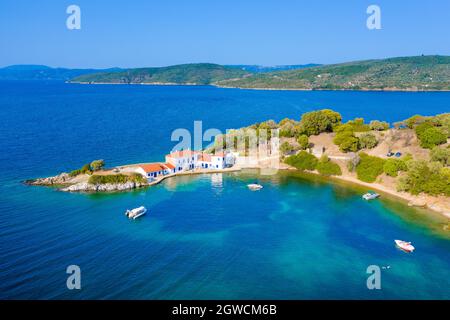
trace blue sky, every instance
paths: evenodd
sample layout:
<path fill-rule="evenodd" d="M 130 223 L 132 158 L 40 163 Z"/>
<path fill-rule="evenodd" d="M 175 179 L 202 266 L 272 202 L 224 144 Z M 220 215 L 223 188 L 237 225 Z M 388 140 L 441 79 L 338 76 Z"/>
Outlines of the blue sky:
<path fill-rule="evenodd" d="M 160 66 L 196 62 L 211 62 L 223 64 L 254 64 L 269 65 L 340 62 L 376 58 L 430 54 L 450 55 L 450 0 L 423 1 L 417 0 L 347 0 L 343 1 L 321 0 L 308 1 L 296 0 L 168 0 L 116 1 L 108 0 L 38 0 L 0 0 L 0 66 L 15 64 L 43 64 L 58 67 L 79 67 L 88 68 Z M 366 26 L 366 8 L 372 4 L 380 5 L 382 15 L 382 30 L 368 30 Z M 67 30 L 66 25 L 66 7 L 76 3 L 81 9 L 81 30 Z"/>

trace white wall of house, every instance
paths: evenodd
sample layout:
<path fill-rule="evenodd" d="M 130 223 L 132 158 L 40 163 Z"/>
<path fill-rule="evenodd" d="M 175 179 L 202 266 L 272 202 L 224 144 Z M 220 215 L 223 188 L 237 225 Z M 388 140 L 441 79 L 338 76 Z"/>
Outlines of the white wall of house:
<path fill-rule="evenodd" d="M 146 178 L 148 178 L 147 174 L 144 169 L 140 167 L 136 167 L 133 172 L 136 173 L 140 174 L 141 175 Z"/>
<path fill-rule="evenodd" d="M 192 154 L 192 155 L 174 158 L 175 157 L 166 156 L 166 161 L 174 166 L 175 166 L 176 172 L 180 171 L 193 169 L 196 167 L 198 160 L 198 154 Z"/>
<path fill-rule="evenodd" d="M 225 166 L 225 158 L 224 156 L 220 156 L 212 155 L 211 157 L 211 161 L 213 169 L 223 169 Z"/>

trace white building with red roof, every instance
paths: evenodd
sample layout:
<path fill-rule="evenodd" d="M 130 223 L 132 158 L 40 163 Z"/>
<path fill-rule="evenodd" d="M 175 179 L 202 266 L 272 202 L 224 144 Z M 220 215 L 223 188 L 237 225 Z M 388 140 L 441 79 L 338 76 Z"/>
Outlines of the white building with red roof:
<path fill-rule="evenodd" d="M 165 156 L 166 162 L 175 167 L 175 172 L 185 171 L 187 170 L 191 170 L 195 168 L 199 158 L 200 152 L 189 150 L 184 150 L 180 151 L 175 151 Z"/>
<path fill-rule="evenodd" d="M 215 154 L 209 154 L 207 153 L 189 150 L 184 150 L 180 151 L 175 151 L 165 156 L 166 163 L 159 163 L 141 164 L 129 168 L 133 172 L 138 173 L 150 180 L 152 180 L 165 175 L 197 169 L 204 169 L 219 170 L 230 166 L 231 165 L 227 162 L 229 154 L 226 155 L 222 152 Z"/>
<path fill-rule="evenodd" d="M 135 172 L 140 174 L 147 178 L 148 179 L 153 179 L 158 177 L 161 176 L 169 174 L 176 172 L 174 171 L 175 167 L 169 163 L 151 163 L 149 164 L 143 164 L 138 166 L 135 170 Z"/>

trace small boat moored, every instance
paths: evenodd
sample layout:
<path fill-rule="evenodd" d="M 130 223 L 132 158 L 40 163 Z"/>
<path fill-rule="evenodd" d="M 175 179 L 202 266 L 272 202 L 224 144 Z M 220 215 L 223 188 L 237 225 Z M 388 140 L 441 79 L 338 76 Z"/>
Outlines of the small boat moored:
<path fill-rule="evenodd" d="M 144 206 L 143 206 L 130 210 L 126 210 L 125 215 L 130 219 L 136 219 L 146 214 L 147 210 Z"/>
<path fill-rule="evenodd" d="M 252 184 L 248 184 L 247 186 L 250 190 L 255 191 L 259 190 L 263 188 L 263 186 L 259 184 L 254 183 Z"/>
<path fill-rule="evenodd" d="M 377 198 L 381 196 L 380 195 L 374 192 L 369 192 L 365 194 L 362 197 L 363 199 L 369 201 L 367 200 L 372 200 Z"/>
<path fill-rule="evenodd" d="M 412 252 L 416 249 L 415 248 L 411 243 L 412 242 L 408 242 L 400 240 L 394 240 L 394 241 L 399 248 L 407 252 Z"/>

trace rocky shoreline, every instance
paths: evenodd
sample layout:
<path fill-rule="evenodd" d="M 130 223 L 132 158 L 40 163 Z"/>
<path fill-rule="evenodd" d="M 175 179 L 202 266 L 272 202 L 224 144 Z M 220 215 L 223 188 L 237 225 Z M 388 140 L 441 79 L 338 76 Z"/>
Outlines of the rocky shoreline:
<path fill-rule="evenodd" d="M 141 188 L 149 185 L 147 183 L 129 182 L 119 184 L 90 184 L 86 182 L 81 182 L 76 184 L 60 189 L 61 191 L 70 192 L 104 192 L 123 191 Z"/>
<path fill-rule="evenodd" d="M 27 180 L 24 183 L 28 185 L 37 186 L 50 186 L 57 187 L 59 191 L 70 192 L 106 192 L 123 191 L 141 188 L 150 185 L 147 183 L 134 182 L 130 181 L 123 183 L 92 184 L 88 183 L 89 175 L 83 175 L 74 177 L 70 177 L 68 173 L 62 173 L 57 176 Z"/>

